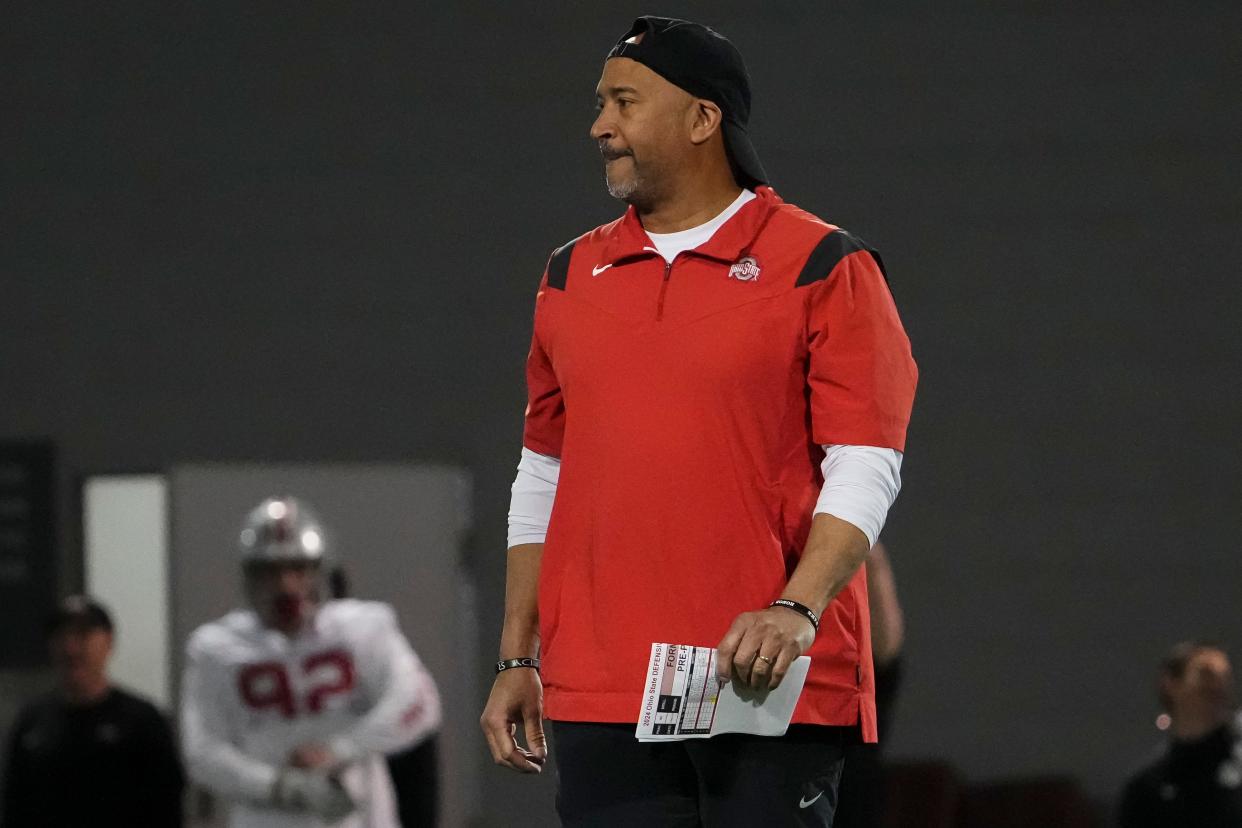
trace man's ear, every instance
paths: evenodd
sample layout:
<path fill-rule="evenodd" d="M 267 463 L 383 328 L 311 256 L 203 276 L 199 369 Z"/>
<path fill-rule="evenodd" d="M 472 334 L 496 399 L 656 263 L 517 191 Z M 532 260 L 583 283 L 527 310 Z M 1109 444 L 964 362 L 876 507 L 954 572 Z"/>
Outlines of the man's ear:
<path fill-rule="evenodd" d="M 691 128 L 690 136 L 692 143 L 699 145 L 708 141 L 715 134 L 721 130 L 723 115 L 718 105 L 707 99 L 696 99 L 690 108 Z"/>

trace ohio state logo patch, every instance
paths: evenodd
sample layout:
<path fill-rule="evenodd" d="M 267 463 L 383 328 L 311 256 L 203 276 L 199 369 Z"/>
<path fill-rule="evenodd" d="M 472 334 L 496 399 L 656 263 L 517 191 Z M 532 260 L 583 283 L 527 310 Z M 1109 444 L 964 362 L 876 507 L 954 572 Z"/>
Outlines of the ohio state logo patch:
<path fill-rule="evenodd" d="M 759 278 L 761 270 L 757 259 L 752 256 L 746 256 L 731 265 L 728 276 L 741 281 L 754 281 Z"/>

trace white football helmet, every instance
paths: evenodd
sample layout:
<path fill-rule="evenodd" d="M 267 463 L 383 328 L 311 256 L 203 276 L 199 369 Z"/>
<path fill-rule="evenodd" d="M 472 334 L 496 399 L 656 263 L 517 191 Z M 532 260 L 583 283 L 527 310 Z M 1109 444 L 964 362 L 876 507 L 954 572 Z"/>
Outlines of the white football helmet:
<path fill-rule="evenodd" d="M 243 565 L 265 563 L 306 562 L 324 565 L 328 558 L 325 535 L 321 525 L 314 513 L 304 502 L 294 497 L 286 495 L 268 498 L 251 511 L 244 523 L 239 535 L 239 549 Z"/>

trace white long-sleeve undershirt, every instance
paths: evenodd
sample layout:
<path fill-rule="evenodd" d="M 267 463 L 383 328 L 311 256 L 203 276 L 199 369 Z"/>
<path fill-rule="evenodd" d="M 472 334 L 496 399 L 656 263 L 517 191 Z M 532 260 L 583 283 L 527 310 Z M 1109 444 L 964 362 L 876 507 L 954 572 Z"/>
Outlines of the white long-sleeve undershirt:
<path fill-rule="evenodd" d="M 859 528 L 867 537 L 870 545 L 874 545 L 901 486 L 900 473 L 902 453 L 893 449 L 868 446 L 825 445 L 825 457 L 821 465 L 824 481 L 814 512 L 830 514 Z M 544 543 L 559 480 L 560 460 L 523 448 L 512 490 L 508 522 L 508 547 L 530 543 Z"/>
<path fill-rule="evenodd" d="M 560 459 L 540 454 L 523 446 L 512 490 L 508 521 L 508 547 L 529 543 L 543 543 L 546 536 L 558 484 L 560 468 Z"/>

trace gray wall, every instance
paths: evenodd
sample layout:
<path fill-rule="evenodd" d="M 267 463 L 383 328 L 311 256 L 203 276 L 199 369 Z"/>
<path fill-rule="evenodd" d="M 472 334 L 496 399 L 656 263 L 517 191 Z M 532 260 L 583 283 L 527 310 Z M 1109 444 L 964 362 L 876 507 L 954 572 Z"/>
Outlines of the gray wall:
<path fill-rule="evenodd" d="M 781 195 L 855 231 L 883 250 L 922 371 L 902 496 L 887 532 L 910 624 L 910 676 L 896 725 L 896 752 L 947 755 L 975 778 L 1040 770 L 1071 770 L 1104 797 L 1153 739 L 1149 668 L 1165 645 L 1187 634 L 1242 640 L 1237 604 L 1240 486 L 1231 468 L 1242 401 L 1236 328 L 1239 196 L 1238 9 L 1231 3 L 952 3 L 910 12 L 903 3 L 673 3 L 662 12 L 700 17 L 732 36 L 749 60 L 756 93 L 754 137 Z M 179 8 L 41 3 L 10 11 L 4 26 L 0 317 L 0 434 L 54 436 L 62 449 L 65 497 L 81 470 L 157 468 L 192 460 L 421 460 L 465 465 L 475 473 L 478 526 L 473 565 L 480 580 L 484 653 L 493 649 L 501 613 L 504 511 L 520 433 L 522 373 L 533 289 L 549 249 L 615 214 L 587 133 L 601 55 L 645 3 L 543 5 L 463 3 L 382 11 L 322 2 L 291 11 L 216 2 Z M 544 822 L 551 786 L 488 769 L 488 802 Z M 73 534 L 67 522 L 65 584 L 74 582 Z"/>

